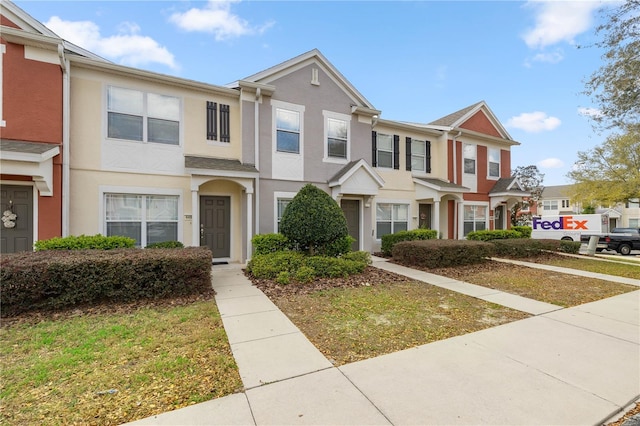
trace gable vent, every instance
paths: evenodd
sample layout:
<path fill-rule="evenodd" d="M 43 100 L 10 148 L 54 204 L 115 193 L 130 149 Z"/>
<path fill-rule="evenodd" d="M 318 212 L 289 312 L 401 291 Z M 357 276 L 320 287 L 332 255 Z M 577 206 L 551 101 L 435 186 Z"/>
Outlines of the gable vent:
<path fill-rule="evenodd" d="M 311 71 L 311 84 L 319 86 L 320 85 L 319 80 L 319 73 L 317 68 L 312 68 Z"/>

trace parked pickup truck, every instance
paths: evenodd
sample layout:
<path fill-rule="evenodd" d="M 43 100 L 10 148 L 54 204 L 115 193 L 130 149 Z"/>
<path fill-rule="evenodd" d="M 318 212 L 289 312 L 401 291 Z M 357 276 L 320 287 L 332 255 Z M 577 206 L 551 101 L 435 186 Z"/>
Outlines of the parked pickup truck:
<path fill-rule="evenodd" d="M 626 255 L 630 254 L 631 250 L 640 250 L 640 228 L 615 228 L 609 233 L 603 234 L 581 234 L 581 241 L 583 243 L 588 244 L 591 236 L 596 235 L 599 237 L 597 249 L 604 249 L 616 251 L 621 254 Z"/>

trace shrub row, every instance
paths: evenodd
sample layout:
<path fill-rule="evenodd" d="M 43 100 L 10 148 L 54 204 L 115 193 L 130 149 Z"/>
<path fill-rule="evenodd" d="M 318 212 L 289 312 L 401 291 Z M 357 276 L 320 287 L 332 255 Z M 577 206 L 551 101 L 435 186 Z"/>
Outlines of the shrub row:
<path fill-rule="evenodd" d="M 92 304 L 107 301 L 127 302 L 137 300 L 194 294 L 211 289 L 211 269 L 212 253 L 208 248 L 192 247 L 183 249 L 159 249 L 151 250 L 133 249 L 61 251 L 51 250 L 3 256 L 0 262 L 0 292 L 2 296 L 2 316 L 9 316 L 32 310 L 53 310 L 83 304 Z"/>
<path fill-rule="evenodd" d="M 438 236 L 438 231 L 429 229 L 414 229 L 416 230 L 404 231 L 400 231 L 393 234 L 389 234 L 381 236 L 381 249 L 384 255 L 388 256 L 392 255 L 392 251 L 395 244 L 404 241 L 410 241 L 436 239 Z"/>
<path fill-rule="evenodd" d="M 340 257 L 318 256 L 308 256 L 298 251 L 280 251 L 255 255 L 247 264 L 247 272 L 257 278 L 274 279 L 282 284 L 288 284 L 292 279 L 301 282 L 308 282 L 317 277 L 344 277 L 363 272 L 365 268 L 371 261 L 370 254 L 366 252 L 349 252 Z"/>
<path fill-rule="evenodd" d="M 79 236 L 56 237 L 49 239 L 36 241 L 34 245 L 36 251 L 53 250 L 83 250 L 87 249 L 108 250 L 123 248 L 133 248 L 135 245 L 135 240 L 129 237 L 115 236 L 103 236 L 98 234 L 93 236 L 80 235 Z"/>
<path fill-rule="evenodd" d="M 393 259 L 402 264 L 409 266 L 420 266 L 432 268 L 447 267 L 478 263 L 485 261 L 488 257 L 492 256 L 494 251 L 491 243 L 479 241 L 451 240 L 426 240 L 424 241 L 408 241 L 400 242 L 394 245 L 392 252 Z"/>
<path fill-rule="evenodd" d="M 512 226 L 511 229 L 518 232 L 522 235 L 522 238 L 531 238 L 532 231 L 532 227 L 530 226 Z"/>
<path fill-rule="evenodd" d="M 437 240 L 400 242 L 394 246 L 392 254 L 395 261 L 408 266 L 419 266 L 431 268 L 447 267 L 479 263 L 490 257 L 523 258 L 534 257 L 549 251 L 555 252 L 578 253 L 580 248 L 580 243 L 570 241 L 516 238 L 518 239 L 494 239 L 489 241 L 457 240 Z"/>
<path fill-rule="evenodd" d="M 520 232 L 513 230 L 482 230 L 480 231 L 475 231 L 469 232 L 466 236 L 466 240 L 481 241 L 489 241 L 499 239 L 509 239 L 524 238 Z"/>

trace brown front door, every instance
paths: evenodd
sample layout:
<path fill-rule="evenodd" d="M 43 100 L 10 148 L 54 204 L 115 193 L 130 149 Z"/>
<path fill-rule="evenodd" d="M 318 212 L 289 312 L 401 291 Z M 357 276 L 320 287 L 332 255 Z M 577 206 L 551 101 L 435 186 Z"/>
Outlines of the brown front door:
<path fill-rule="evenodd" d="M 0 253 L 13 253 L 23 251 L 33 251 L 33 190 L 32 186 L 3 185 L 0 188 L 0 214 L 4 218 L 0 224 Z M 16 214 L 15 220 L 10 220 L 12 214 Z"/>
<path fill-rule="evenodd" d="M 504 222 L 505 210 L 504 206 L 497 206 L 494 211 L 494 229 L 497 230 L 503 230 L 504 228 Z"/>
<path fill-rule="evenodd" d="M 431 227 L 432 205 L 430 204 L 419 204 L 419 228 L 424 229 L 432 229 Z"/>
<path fill-rule="evenodd" d="M 345 215 L 347 223 L 348 231 L 349 235 L 355 239 L 351 247 L 352 251 L 358 251 L 360 246 L 359 240 L 360 228 L 360 215 L 359 208 L 360 204 L 359 200 L 341 200 L 341 207 Z"/>
<path fill-rule="evenodd" d="M 226 258 L 230 257 L 230 235 L 231 231 L 230 222 L 230 197 L 220 196 L 202 196 L 200 199 L 200 245 L 209 247 L 212 250 L 214 258 Z"/>

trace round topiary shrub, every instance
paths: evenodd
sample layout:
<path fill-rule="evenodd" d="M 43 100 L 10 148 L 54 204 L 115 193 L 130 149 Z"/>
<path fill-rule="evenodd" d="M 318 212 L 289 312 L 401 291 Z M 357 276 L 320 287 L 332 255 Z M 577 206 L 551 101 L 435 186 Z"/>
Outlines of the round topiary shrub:
<path fill-rule="evenodd" d="M 335 242 L 348 236 L 346 219 L 339 205 L 325 192 L 311 184 L 306 184 L 287 206 L 283 214 L 280 224 L 280 232 L 284 235 L 302 251 L 308 251 L 310 255 L 319 254 L 325 254 L 328 249 L 335 250 Z M 335 256 L 341 253 L 330 253 Z"/>

